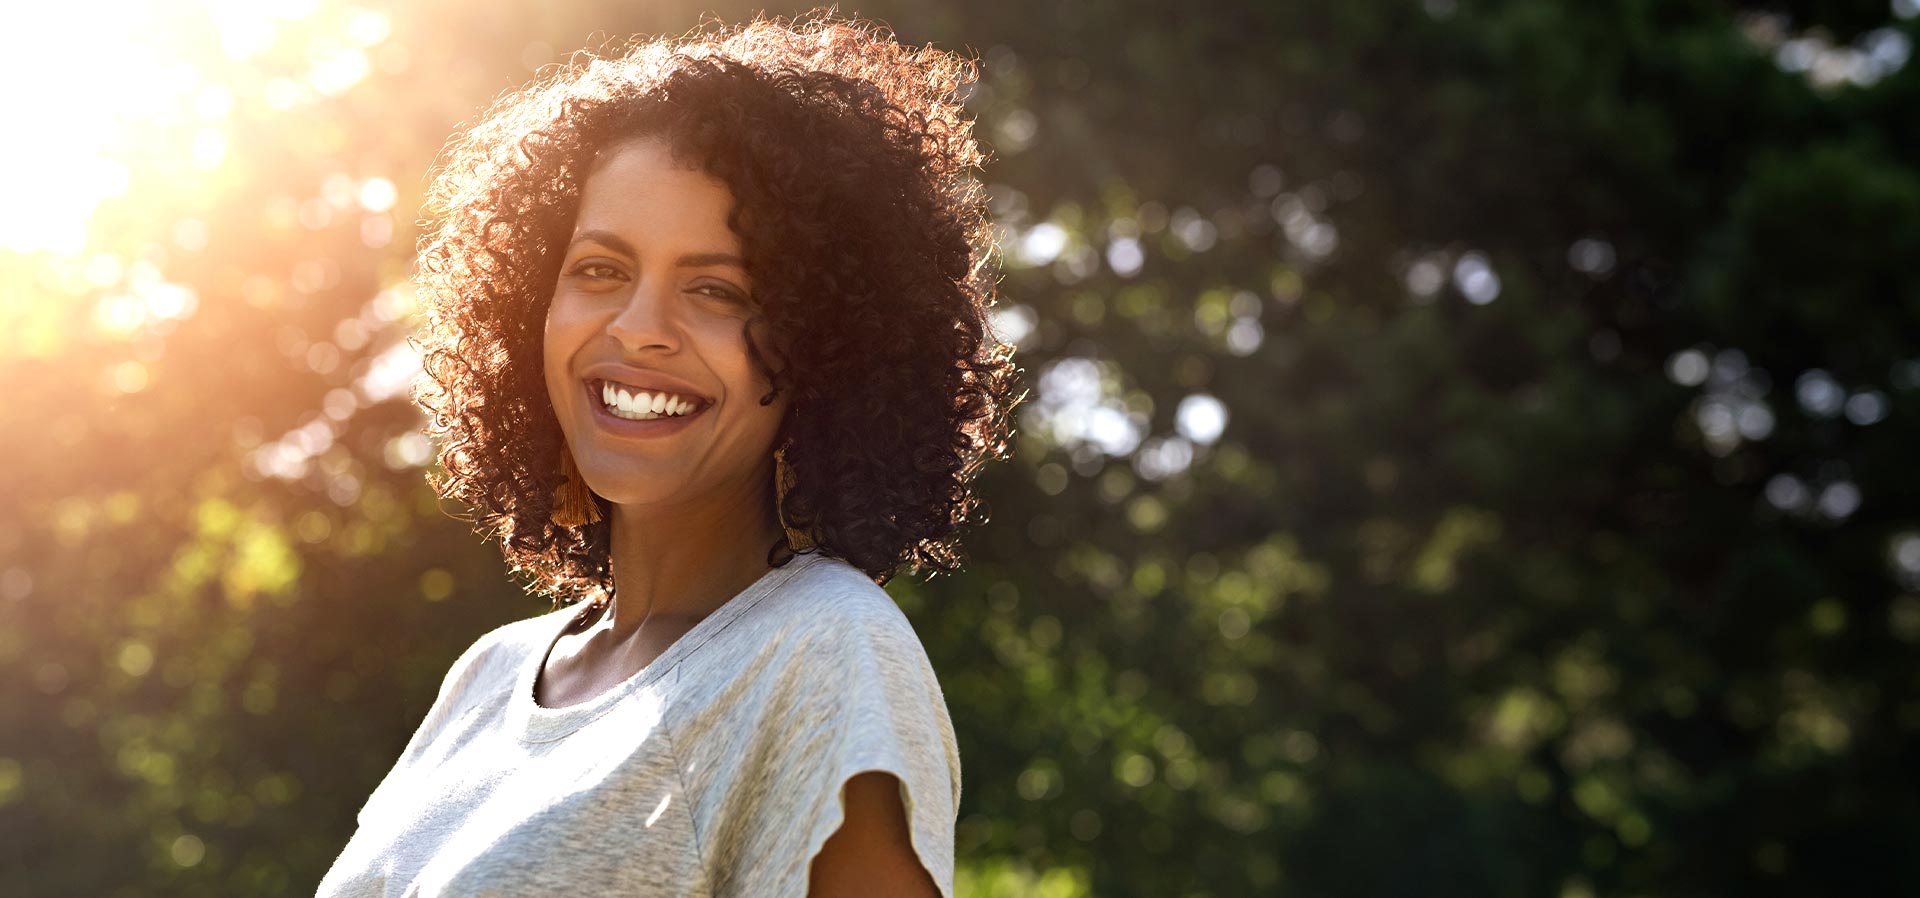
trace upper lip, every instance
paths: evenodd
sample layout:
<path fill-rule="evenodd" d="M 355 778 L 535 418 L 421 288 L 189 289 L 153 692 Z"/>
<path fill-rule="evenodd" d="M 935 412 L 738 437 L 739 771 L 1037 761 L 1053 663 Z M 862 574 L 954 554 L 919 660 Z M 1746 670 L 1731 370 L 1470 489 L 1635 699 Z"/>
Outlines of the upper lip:
<path fill-rule="evenodd" d="M 593 386 L 595 381 L 608 381 L 649 392 L 662 392 L 693 398 L 703 405 L 710 403 L 711 399 L 685 381 L 657 371 L 615 364 L 599 364 L 591 367 L 584 372 L 583 379 Z"/>

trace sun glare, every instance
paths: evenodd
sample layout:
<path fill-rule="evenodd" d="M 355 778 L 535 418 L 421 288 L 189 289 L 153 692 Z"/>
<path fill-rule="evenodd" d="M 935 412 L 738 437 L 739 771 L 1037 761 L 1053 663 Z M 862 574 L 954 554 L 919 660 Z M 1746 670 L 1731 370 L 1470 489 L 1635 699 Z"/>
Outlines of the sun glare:
<path fill-rule="evenodd" d="M 240 102 L 255 97 L 281 109 L 313 96 L 339 93 L 368 72 L 367 48 L 386 39 L 391 25 L 384 14 L 366 10 L 344 9 L 344 35 L 291 34 L 319 9 L 318 0 L 211 0 L 81 0 L 25 6 L 8 14 L 15 41 L 0 61 L 0 77 L 10 88 L 0 96 L 0 117 L 17 137 L 0 146 L 0 250 L 77 255 L 89 245 L 89 225 L 102 203 L 134 189 L 141 171 L 168 173 L 160 179 L 182 187 L 173 174 L 216 171 L 229 156 L 229 119 Z M 292 54 L 306 78 L 267 77 L 254 60 L 272 54 Z M 285 60 L 275 57 L 273 69 L 286 69 Z"/>

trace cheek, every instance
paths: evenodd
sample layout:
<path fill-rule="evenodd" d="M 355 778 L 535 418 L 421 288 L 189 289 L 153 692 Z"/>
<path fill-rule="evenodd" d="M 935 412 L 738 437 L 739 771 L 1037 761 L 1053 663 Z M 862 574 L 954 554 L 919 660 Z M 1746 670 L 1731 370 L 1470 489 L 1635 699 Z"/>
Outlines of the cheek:
<path fill-rule="evenodd" d="M 548 306 L 544 322 L 544 342 L 549 350 L 558 350 L 570 354 L 589 339 L 594 328 L 590 309 L 587 304 L 563 291 L 558 291 Z"/>
<path fill-rule="evenodd" d="M 714 315 L 698 323 L 697 342 L 700 354 L 713 371 L 727 383 L 732 391 L 737 392 L 753 382 L 756 375 L 742 331 L 744 322 L 742 318 Z"/>
<path fill-rule="evenodd" d="M 549 389 L 555 402 L 559 403 L 572 378 L 570 367 L 573 357 L 585 341 L 587 329 L 582 318 L 566 303 L 557 297 L 550 306 L 543 325 L 543 368 Z"/>

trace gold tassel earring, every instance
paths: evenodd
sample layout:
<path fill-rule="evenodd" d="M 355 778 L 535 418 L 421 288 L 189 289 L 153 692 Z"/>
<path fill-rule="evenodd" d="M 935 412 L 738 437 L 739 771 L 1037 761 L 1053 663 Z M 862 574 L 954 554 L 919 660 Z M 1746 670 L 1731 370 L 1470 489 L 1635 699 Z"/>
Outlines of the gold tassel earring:
<path fill-rule="evenodd" d="M 581 527 L 601 520 L 601 515 L 592 493 L 580 475 L 569 448 L 563 446 L 561 464 L 563 480 L 556 490 L 552 520 L 559 526 L 571 528 Z"/>
<path fill-rule="evenodd" d="M 786 446 L 783 446 L 774 453 L 776 464 L 776 512 L 781 524 L 787 535 L 789 544 L 795 552 L 802 552 L 814 547 L 814 543 L 808 534 L 787 524 L 783 510 L 784 498 L 793 487 L 796 479 L 793 469 L 787 464 L 784 454 Z"/>

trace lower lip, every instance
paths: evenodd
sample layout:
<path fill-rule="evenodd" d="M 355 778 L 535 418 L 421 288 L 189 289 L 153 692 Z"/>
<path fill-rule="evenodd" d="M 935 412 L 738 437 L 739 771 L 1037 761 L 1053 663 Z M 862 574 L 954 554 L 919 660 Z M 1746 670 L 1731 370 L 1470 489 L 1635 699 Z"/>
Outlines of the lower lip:
<path fill-rule="evenodd" d="M 601 429 L 618 436 L 640 438 L 662 437 L 677 433 L 687 428 L 693 419 L 705 413 L 710 406 L 682 416 L 665 416 L 647 420 L 633 420 L 619 417 L 611 413 L 598 396 L 588 387 L 588 400 L 594 410 L 594 419 Z"/>

